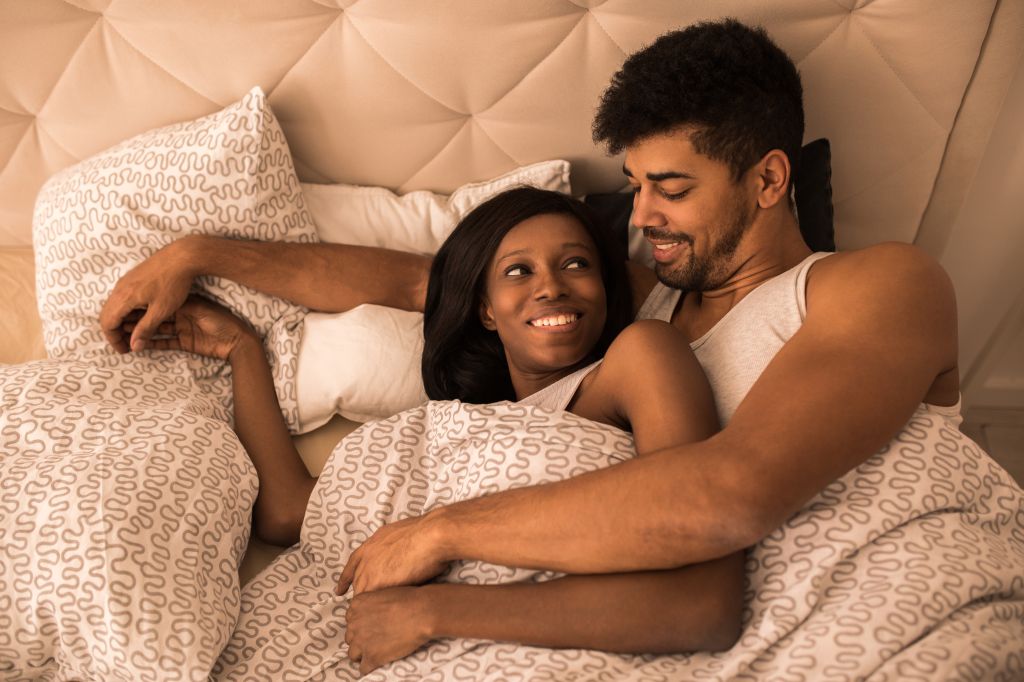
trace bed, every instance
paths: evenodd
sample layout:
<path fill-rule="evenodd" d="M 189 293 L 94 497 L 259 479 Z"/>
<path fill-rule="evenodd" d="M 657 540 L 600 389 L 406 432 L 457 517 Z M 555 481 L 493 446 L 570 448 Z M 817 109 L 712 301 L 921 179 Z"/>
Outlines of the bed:
<path fill-rule="evenodd" d="M 830 199 L 837 248 L 855 248 L 887 240 L 917 243 L 942 260 L 992 130 L 1020 59 L 1024 5 L 1003 0 L 926 3 L 790 1 L 768 5 L 743 0 L 720 5 L 672 2 L 409 2 L 281 0 L 161 3 L 147 0 L 41 0 L 0 5 L 0 287 L 0 359 L 5 373 L 3 457 L 37 430 L 19 415 L 29 402 L 52 443 L 62 443 L 75 410 L 101 423 L 130 425 L 92 434 L 71 468 L 6 470 L 0 508 L 19 548 L 67 532 L 50 522 L 92 499 L 89 488 L 69 484 L 65 502 L 54 508 L 54 483 L 102 454 L 114 483 L 161 475 L 163 490 L 180 505 L 164 525 L 104 535 L 127 548 L 119 557 L 131 586 L 111 597 L 118 580 L 105 582 L 69 624 L 63 596 L 15 579 L 44 565 L 45 552 L 25 563 L 5 562 L 8 593 L 22 594 L 36 634 L 86 632 L 93 622 L 107 622 L 105 635 L 70 642 L 61 678 L 167 679 L 157 671 L 177 668 L 205 680 L 212 668 L 224 679 L 333 679 L 312 665 L 303 677 L 295 657 L 247 668 L 254 647 L 243 631 L 262 616 L 254 601 L 296 597 L 288 578 L 341 562 L 311 527 L 309 557 L 289 550 L 258 578 L 280 551 L 250 539 L 246 521 L 254 492 L 252 472 L 218 424 L 231 422 L 224 367 L 188 358 L 119 360 L 107 352 L 92 320 L 117 273 L 180 234 L 179 216 L 239 238 L 343 241 L 429 253 L 473 203 L 509 185 L 525 182 L 588 197 L 622 191 L 621 159 L 606 156 L 590 141 L 590 121 L 598 96 L 623 57 L 673 27 L 726 15 L 763 25 L 798 64 L 804 84 L 808 141 L 824 138 L 831 144 Z M 202 288 L 244 315 L 268 338 L 282 405 L 310 471 L 320 472 L 337 442 L 360 424 L 419 404 L 416 315 L 370 307 L 335 316 L 317 314 L 213 280 Z M 707 663 L 589 654 L 554 659 L 537 650 L 444 645 L 425 657 L 423 667 L 394 667 L 394 677 L 537 679 L 673 678 L 689 667 L 711 679 L 853 679 L 864 671 L 841 656 L 825 675 L 804 660 L 812 638 L 765 662 L 753 654 Z M 205 168 L 235 164 L 222 184 L 256 197 L 249 214 L 229 215 L 201 201 L 167 200 L 160 218 L 140 214 L 141 199 L 118 188 L 140 175 L 139 191 L 200 198 L 207 189 L 161 180 L 152 170 L 166 162 L 173 171 L 181 148 L 195 149 Z M 1024 651 L 1014 638 L 1021 612 L 1009 606 L 989 623 L 1003 623 L 988 644 L 944 662 L 965 679 L 982 679 L 993 669 L 1008 680 L 1024 678 Z M 188 604 L 218 604 L 184 627 L 172 618 L 139 624 L 132 603 L 188 591 Z M 996 496 L 988 502 L 1010 516 L 996 534 L 1012 533 L 1022 511 L 998 502 L 1001 478 L 974 460 L 961 474 Z M 9 626 L 0 639 L 0 680 L 28 674 L 2 662 L 32 647 Z M 174 413 L 174 426 L 160 443 L 136 441 L 135 426 Z M 910 654 L 904 667 L 878 668 L 877 679 L 929 679 Z M 788 626 L 768 619 L 750 650 L 784 641 Z M 124 518 L 161 508 L 161 500 L 124 494 Z M 984 588 L 1020 603 L 1024 577 Z M 97 225 L 85 238 L 66 229 L 78 210 Z M 90 574 L 84 548 L 80 563 L 63 565 L 57 575 Z M 988 627 L 966 618 L 951 625 L 952 634 Z M 195 547 L 203 548 L 182 563 L 166 547 Z M 152 655 L 154 642 L 170 642 L 165 660 Z M 844 503 L 841 495 L 822 501 L 817 514 Z M 120 470 L 116 454 L 130 451 L 138 456 Z M 127 228 L 140 237 L 125 244 L 115 237 Z M 775 538 L 764 565 L 789 538 Z M 201 472 L 215 464 L 220 476 L 212 483 Z M 865 539 L 844 538 L 837 544 L 854 549 Z M 910 505 L 924 516 L 935 500 Z M 329 631 L 333 610 L 318 616 Z M 157 590 L 153 575 L 172 576 Z M 91 380 L 98 367 L 109 380 Z M 871 595 L 848 596 L 870 605 Z"/>

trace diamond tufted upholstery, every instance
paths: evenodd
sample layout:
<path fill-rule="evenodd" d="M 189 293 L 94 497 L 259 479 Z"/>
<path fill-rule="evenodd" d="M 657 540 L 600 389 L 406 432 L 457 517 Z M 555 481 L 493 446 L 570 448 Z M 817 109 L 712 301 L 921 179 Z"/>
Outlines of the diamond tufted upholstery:
<path fill-rule="evenodd" d="M 542 159 L 565 158 L 573 162 L 576 192 L 613 191 L 623 186 L 619 159 L 608 158 L 590 141 L 590 121 L 599 94 L 626 55 L 667 30 L 702 19 L 730 15 L 764 26 L 798 63 L 806 88 L 807 140 L 828 136 L 833 148 L 833 186 L 839 247 L 850 248 L 890 239 L 914 242 L 941 172 L 971 174 L 971 155 L 957 156 L 960 169 L 943 169 L 943 160 L 992 22 L 997 0 L 780 0 L 770 3 L 730 0 L 712 3 L 674 0 L 519 0 L 506 2 L 470 0 L 177 0 L 0 0 L 0 246 L 30 245 L 33 198 L 44 180 L 56 171 L 140 131 L 209 113 L 235 100 L 255 84 L 263 87 L 283 126 L 303 180 L 443 191 Z"/>

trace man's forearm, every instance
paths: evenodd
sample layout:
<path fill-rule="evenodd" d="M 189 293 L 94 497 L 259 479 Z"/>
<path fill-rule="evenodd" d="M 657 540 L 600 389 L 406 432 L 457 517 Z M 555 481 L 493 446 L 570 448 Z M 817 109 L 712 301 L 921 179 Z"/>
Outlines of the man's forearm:
<path fill-rule="evenodd" d="M 431 528 L 439 560 L 473 559 L 504 565 L 549 569 L 570 573 L 608 573 L 671 568 L 724 556 L 757 542 L 761 530 L 747 501 L 750 483 L 737 456 L 730 456 L 714 439 L 697 444 L 669 449 L 557 483 L 521 488 L 438 508 L 423 519 Z"/>
<path fill-rule="evenodd" d="M 432 638 L 454 637 L 487 639 L 558 648 L 583 648 L 626 653 L 674 653 L 698 650 L 723 650 L 731 647 L 739 634 L 743 601 L 743 553 L 739 553 L 717 560 L 676 570 L 605 575 L 573 576 L 537 584 L 529 583 L 489 586 L 434 584 L 422 587 L 431 621 L 429 629 Z"/>
<path fill-rule="evenodd" d="M 321 312 L 341 312 L 365 303 L 370 303 L 422 312 L 431 259 L 425 256 L 380 248 L 321 243 L 311 244 L 233 240 L 204 236 L 190 236 L 178 242 L 179 255 L 194 275 L 219 276 Z"/>

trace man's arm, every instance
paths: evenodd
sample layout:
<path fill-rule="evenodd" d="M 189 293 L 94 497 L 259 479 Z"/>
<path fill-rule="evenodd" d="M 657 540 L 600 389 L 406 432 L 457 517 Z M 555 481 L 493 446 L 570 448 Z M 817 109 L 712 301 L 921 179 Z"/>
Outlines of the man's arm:
<path fill-rule="evenodd" d="M 833 481 L 871 456 L 901 429 L 938 375 L 956 367 L 955 302 L 951 284 L 937 263 L 912 246 L 884 245 L 858 252 L 839 255 L 815 265 L 808 289 L 808 316 L 803 326 L 772 360 L 722 432 L 701 443 L 675 447 L 562 482 L 504 492 L 438 509 L 427 515 L 384 527 L 360 548 L 345 576 L 364 590 L 424 581 L 443 562 L 460 558 L 577 573 L 616 572 L 667 568 L 716 558 L 757 542 Z"/>
<path fill-rule="evenodd" d="M 107 341 L 118 351 L 141 350 L 162 321 L 169 319 L 184 302 L 194 279 L 203 275 L 219 276 L 318 311 L 339 312 L 367 303 L 422 311 L 431 259 L 424 256 L 380 248 L 330 244 L 306 244 L 234 240 L 195 235 L 180 239 L 157 252 L 119 280 L 100 313 L 100 323 Z M 129 340 L 122 331 L 122 322 L 132 309 L 147 309 Z"/>

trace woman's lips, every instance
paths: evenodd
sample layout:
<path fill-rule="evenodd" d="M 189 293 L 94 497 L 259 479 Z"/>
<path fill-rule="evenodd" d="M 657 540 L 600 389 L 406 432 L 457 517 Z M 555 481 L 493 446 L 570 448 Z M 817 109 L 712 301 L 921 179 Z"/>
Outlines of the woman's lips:
<path fill-rule="evenodd" d="M 579 321 L 582 316 L 580 313 L 572 312 L 565 312 L 561 313 L 551 313 L 539 316 L 531 320 L 526 324 L 534 329 L 547 332 L 561 332 L 575 330 L 579 325 Z"/>

